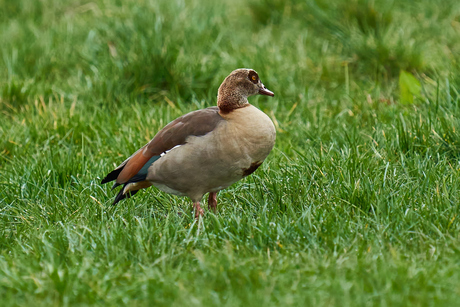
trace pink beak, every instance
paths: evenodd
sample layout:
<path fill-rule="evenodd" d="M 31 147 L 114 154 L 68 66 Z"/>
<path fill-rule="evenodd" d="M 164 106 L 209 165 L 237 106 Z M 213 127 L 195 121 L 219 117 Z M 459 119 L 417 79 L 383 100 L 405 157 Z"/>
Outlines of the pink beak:
<path fill-rule="evenodd" d="M 265 87 L 262 83 L 262 88 L 259 89 L 259 94 L 264 95 L 265 95 L 273 97 L 274 95 L 274 93 L 266 88 Z"/>

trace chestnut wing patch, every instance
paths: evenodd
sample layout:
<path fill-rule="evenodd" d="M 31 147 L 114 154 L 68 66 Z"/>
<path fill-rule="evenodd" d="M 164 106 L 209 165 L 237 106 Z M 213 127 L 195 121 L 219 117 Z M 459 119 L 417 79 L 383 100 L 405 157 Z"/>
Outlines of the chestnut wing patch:
<path fill-rule="evenodd" d="M 257 170 L 258 168 L 262 163 L 263 162 L 257 161 L 251 164 L 249 168 L 243 169 L 243 177 L 249 176 L 251 174 Z"/>

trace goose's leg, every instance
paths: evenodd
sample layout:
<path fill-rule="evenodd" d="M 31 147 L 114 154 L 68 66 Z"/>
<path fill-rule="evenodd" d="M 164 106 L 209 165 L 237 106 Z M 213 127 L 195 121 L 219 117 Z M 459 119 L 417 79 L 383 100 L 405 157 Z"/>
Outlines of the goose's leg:
<path fill-rule="evenodd" d="M 217 211 L 217 192 L 211 192 L 209 193 L 208 202 L 208 209 L 213 211 L 215 214 Z"/>
<path fill-rule="evenodd" d="M 197 219 L 199 219 L 200 216 L 203 216 L 204 212 L 202 208 L 200 206 L 200 202 L 194 202 L 193 207 L 194 205 L 195 217 Z"/>

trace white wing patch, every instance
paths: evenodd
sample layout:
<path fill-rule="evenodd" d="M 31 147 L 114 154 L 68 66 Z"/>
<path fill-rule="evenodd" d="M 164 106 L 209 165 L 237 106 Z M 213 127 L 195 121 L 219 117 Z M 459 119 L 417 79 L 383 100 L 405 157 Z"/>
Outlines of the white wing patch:
<path fill-rule="evenodd" d="M 160 154 L 161 158 L 162 157 L 172 150 L 181 146 L 182 145 L 177 145 L 172 148 Z"/>

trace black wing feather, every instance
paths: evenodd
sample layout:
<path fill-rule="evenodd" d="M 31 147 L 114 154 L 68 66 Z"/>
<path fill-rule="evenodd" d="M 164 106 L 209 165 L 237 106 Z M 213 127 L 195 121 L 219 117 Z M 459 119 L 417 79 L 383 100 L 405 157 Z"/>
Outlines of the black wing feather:
<path fill-rule="evenodd" d="M 128 193 L 123 194 L 123 191 L 125 187 L 127 184 L 125 184 L 119 192 L 116 197 L 113 203 L 111 204 L 113 205 L 117 204 L 120 201 L 126 198 L 129 198 L 136 194 L 139 190 L 132 191 L 126 192 Z"/>

